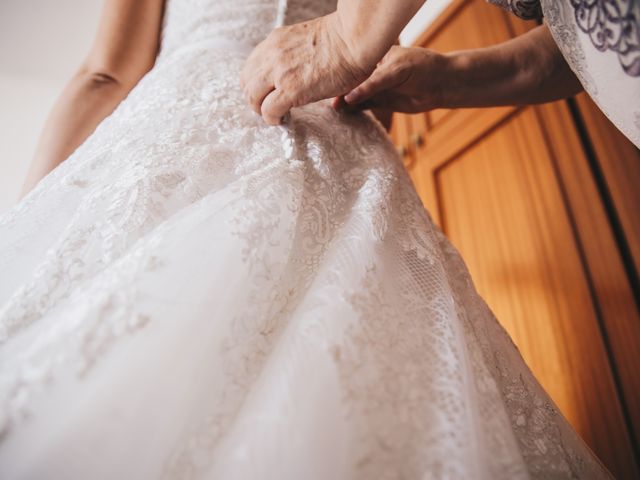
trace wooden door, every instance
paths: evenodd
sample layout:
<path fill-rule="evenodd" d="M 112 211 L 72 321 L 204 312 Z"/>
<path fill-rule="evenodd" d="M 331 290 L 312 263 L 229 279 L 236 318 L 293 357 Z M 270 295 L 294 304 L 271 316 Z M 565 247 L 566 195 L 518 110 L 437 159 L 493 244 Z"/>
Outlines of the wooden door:
<path fill-rule="evenodd" d="M 432 216 L 465 258 L 477 287 L 518 346 L 530 368 L 577 431 L 618 478 L 634 478 L 637 473 L 637 435 L 640 431 L 640 370 L 637 353 L 640 343 L 640 318 L 637 301 L 637 263 L 640 258 L 640 218 L 634 206 L 640 206 L 640 155 L 582 94 L 577 100 L 557 102 L 542 106 L 481 109 L 437 110 L 415 115 L 394 115 L 392 134 L 422 200 Z M 456 0 L 415 44 L 444 52 L 496 44 L 534 27 L 535 23 L 521 21 L 482 0 Z M 603 181 L 594 168 L 608 172 Z M 609 162 L 606 167 L 597 167 L 606 156 Z"/>

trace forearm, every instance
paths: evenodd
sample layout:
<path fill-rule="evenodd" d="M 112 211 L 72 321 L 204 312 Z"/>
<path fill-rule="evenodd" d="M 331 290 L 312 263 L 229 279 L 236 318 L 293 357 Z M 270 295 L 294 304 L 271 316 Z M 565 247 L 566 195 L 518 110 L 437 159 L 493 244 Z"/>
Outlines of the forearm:
<path fill-rule="evenodd" d="M 338 0 L 337 15 L 350 48 L 357 53 L 357 61 L 366 67 L 363 68 L 373 70 L 378 62 L 398 39 L 400 33 L 409 21 L 426 0 Z"/>
<path fill-rule="evenodd" d="M 66 159 L 94 130 L 101 121 L 110 114 L 136 84 L 154 65 L 158 48 L 164 0 L 105 0 L 103 13 L 94 43 L 80 70 L 69 82 L 48 117 L 23 189 L 24 195 L 44 176 Z"/>
<path fill-rule="evenodd" d="M 540 26 L 525 34 L 504 43 L 487 48 L 456 52 L 446 55 L 447 71 L 446 78 L 440 90 L 440 101 L 438 106 L 446 108 L 475 107 L 483 107 L 542 103 L 568 97 L 580 91 L 582 87 L 563 57 L 546 26 Z"/>
<path fill-rule="evenodd" d="M 55 104 L 47 119 L 42 133 L 23 188 L 23 195 L 30 191 L 40 180 L 69 156 L 95 129 L 104 118 L 109 115 L 128 93 L 131 89 L 106 76 L 84 72 L 79 72 L 70 81 Z"/>

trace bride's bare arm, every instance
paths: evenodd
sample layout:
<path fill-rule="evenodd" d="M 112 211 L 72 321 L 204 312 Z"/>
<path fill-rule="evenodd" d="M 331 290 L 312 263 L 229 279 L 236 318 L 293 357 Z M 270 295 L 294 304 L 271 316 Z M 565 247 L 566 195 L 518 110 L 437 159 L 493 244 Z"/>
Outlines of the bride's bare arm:
<path fill-rule="evenodd" d="M 114 110 L 139 80 L 154 64 L 159 44 L 159 36 L 164 0 L 106 0 L 97 34 L 89 54 L 65 87 L 47 119 L 23 188 L 23 195 L 32 189 L 38 181 L 68 157 L 94 130 L 99 123 Z"/>

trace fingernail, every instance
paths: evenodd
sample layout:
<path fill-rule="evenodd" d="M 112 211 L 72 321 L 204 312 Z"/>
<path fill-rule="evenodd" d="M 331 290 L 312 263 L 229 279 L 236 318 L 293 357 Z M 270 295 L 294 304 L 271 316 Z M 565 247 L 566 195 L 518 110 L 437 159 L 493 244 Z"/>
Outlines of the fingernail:
<path fill-rule="evenodd" d="M 357 92 L 355 90 L 350 92 L 344 97 L 345 102 L 350 103 L 355 103 L 359 100 L 359 96 Z"/>

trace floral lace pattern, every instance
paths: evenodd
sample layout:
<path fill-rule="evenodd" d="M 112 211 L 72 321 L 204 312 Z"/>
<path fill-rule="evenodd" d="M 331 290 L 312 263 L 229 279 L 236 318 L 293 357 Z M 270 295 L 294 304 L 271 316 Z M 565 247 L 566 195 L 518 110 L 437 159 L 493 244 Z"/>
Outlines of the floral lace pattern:
<path fill-rule="evenodd" d="M 122 103 L 73 154 L 0 221 L 0 478 L 342 479 L 398 478 L 608 478 L 607 474 L 553 406 L 522 361 L 513 344 L 474 291 L 461 259 L 425 213 L 397 154 L 380 126 L 370 116 L 339 114 L 324 102 L 294 110 L 286 126 L 268 127 L 245 104 L 237 81 L 247 50 L 279 22 L 287 23 L 332 10 L 335 1 L 170 0 L 159 61 Z"/>

